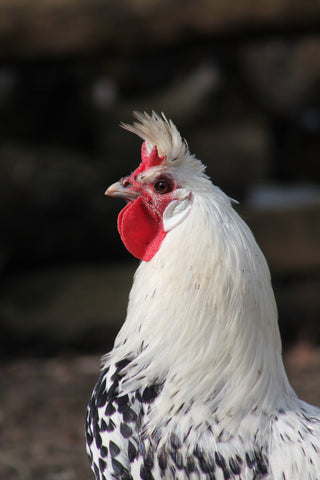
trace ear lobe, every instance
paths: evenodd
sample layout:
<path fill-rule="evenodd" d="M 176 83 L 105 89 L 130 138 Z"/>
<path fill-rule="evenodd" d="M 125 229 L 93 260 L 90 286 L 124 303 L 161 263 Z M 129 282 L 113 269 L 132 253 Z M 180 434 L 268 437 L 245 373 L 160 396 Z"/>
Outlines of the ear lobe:
<path fill-rule="evenodd" d="M 186 218 L 190 211 L 192 206 L 192 194 L 183 189 L 179 189 L 175 193 L 179 193 L 180 199 L 176 199 L 172 200 L 165 210 L 163 214 L 163 228 L 165 232 L 172 230 Z"/>

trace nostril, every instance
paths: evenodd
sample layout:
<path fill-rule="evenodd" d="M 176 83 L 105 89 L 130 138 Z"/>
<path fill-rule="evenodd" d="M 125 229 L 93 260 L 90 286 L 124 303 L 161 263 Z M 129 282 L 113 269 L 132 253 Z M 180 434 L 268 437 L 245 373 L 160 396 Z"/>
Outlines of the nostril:
<path fill-rule="evenodd" d="M 126 178 L 122 178 L 120 182 L 121 184 L 124 188 L 128 188 L 128 187 L 132 186 L 132 185 L 128 179 Z"/>

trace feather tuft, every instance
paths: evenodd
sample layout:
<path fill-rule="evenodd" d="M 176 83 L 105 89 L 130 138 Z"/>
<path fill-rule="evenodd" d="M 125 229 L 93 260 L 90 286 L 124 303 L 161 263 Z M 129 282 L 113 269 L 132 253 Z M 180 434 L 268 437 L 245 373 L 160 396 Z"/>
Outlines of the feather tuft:
<path fill-rule="evenodd" d="M 188 150 L 187 144 L 182 138 L 179 132 L 171 120 L 168 120 L 164 114 L 159 115 L 154 112 L 154 110 L 150 116 L 147 112 L 141 113 L 136 111 L 132 113 L 136 120 L 132 125 L 123 123 L 120 123 L 121 127 L 135 134 L 144 140 L 149 154 L 151 153 L 153 146 L 157 146 L 159 152 L 159 156 L 164 155 L 166 156 L 168 162 L 174 162 L 182 158 L 187 154 Z"/>
<path fill-rule="evenodd" d="M 191 181 L 193 177 L 195 182 L 199 181 L 199 177 L 206 178 L 205 172 L 205 167 L 200 160 L 196 159 L 189 151 L 187 142 L 183 139 L 178 130 L 171 120 L 168 120 L 164 114 L 158 115 L 153 111 L 150 116 L 147 112 L 142 113 L 134 111 L 133 115 L 137 121 L 132 124 L 121 123 L 120 126 L 126 130 L 131 132 L 140 137 L 144 142 L 142 150 L 142 162 L 146 156 L 151 156 L 155 146 L 157 149 L 157 154 L 159 158 L 164 158 L 163 165 L 166 168 L 171 168 L 176 172 L 180 172 L 185 182 Z"/>

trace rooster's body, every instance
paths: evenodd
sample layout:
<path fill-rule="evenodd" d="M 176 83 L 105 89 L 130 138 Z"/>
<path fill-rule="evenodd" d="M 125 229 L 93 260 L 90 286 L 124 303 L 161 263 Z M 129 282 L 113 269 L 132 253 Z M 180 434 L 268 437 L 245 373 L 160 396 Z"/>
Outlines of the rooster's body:
<path fill-rule="evenodd" d="M 267 264 L 250 230 L 233 209 L 229 198 L 209 180 L 200 161 L 193 157 L 172 123 L 154 114 L 138 116 L 139 123 L 125 127 L 143 138 L 142 163 L 132 175 L 109 187 L 107 195 L 124 197 L 128 203 L 119 216 L 118 226 L 122 239 L 129 251 L 142 260 L 136 273 L 130 296 L 126 320 L 116 340 L 114 348 L 104 359 L 100 378 L 93 393 L 87 415 L 87 437 L 88 451 L 96 479 L 191 480 L 227 479 L 312 480 L 320 479 L 320 410 L 299 400 L 290 385 L 283 367 L 276 306 Z"/>

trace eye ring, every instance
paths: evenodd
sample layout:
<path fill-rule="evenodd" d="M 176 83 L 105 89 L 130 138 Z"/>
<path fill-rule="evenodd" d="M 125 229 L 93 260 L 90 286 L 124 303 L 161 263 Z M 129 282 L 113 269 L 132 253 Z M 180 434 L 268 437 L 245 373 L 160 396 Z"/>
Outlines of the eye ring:
<path fill-rule="evenodd" d="M 157 192 L 161 194 L 165 194 L 171 191 L 172 190 L 172 186 L 171 185 L 167 180 L 163 179 L 161 179 L 154 184 L 154 188 Z"/>

